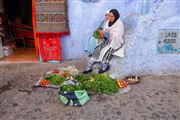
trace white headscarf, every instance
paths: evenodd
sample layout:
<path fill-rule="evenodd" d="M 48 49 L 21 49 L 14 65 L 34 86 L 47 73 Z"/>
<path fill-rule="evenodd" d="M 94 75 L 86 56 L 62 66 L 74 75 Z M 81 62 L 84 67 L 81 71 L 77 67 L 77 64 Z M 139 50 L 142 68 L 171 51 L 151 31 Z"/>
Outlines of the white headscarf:
<path fill-rule="evenodd" d="M 108 22 L 107 20 L 104 26 L 104 30 L 106 30 L 108 27 Z M 104 15 L 109 14 L 110 10 L 107 10 L 104 14 Z"/>
<path fill-rule="evenodd" d="M 110 10 L 107 10 L 104 15 L 109 14 Z"/>

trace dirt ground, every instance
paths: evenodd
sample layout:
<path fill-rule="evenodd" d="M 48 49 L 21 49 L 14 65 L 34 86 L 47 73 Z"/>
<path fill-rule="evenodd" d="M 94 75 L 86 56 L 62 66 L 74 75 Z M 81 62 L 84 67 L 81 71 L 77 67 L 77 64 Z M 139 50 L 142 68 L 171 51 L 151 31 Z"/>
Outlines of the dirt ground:
<path fill-rule="evenodd" d="M 90 101 L 82 107 L 69 107 L 62 104 L 59 98 L 57 90 L 53 89 L 45 88 L 34 88 L 32 87 L 43 74 L 45 72 L 57 67 L 71 65 L 76 65 L 77 68 L 81 70 L 85 65 L 85 61 L 73 60 L 57 64 L 43 63 L 8 63 L 0 65 L 0 119 L 3 120 L 180 120 L 180 96 L 179 92 L 180 88 L 180 77 L 176 76 L 163 76 L 159 77 L 153 76 L 142 76 L 141 83 L 137 85 L 131 86 L 132 88 L 130 92 L 126 94 L 112 94 L 108 95 L 102 94 L 90 95 Z"/>

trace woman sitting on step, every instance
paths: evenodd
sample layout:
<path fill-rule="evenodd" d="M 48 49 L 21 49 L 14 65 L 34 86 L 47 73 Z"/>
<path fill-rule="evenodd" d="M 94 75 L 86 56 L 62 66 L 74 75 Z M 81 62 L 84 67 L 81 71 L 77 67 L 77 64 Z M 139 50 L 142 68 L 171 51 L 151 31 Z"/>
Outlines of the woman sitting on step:
<path fill-rule="evenodd" d="M 101 66 L 98 72 L 99 73 L 103 73 L 109 69 L 110 68 L 109 63 L 112 58 L 113 54 L 117 55 L 118 56 L 123 57 L 124 51 L 124 38 L 123 40 L 124 32 L 124 28 L 123 24 L 119 18 L 120 17 L 119 12 L 115 9 L 111 9 L 109 13 L 109 17 L 110 21 L 109 21 L 107 31 L 99 30 L 99 32 L 104 39 L 102 43 L 96 47 L 94 52 L 92 53 L 92 57 L 89 58 L 88 64 L 86 68 L 83 72 L 84 74 L 88 73 L 92 71 L 93 65 L 94 64 L 97 62 L 101 63 Z"/>

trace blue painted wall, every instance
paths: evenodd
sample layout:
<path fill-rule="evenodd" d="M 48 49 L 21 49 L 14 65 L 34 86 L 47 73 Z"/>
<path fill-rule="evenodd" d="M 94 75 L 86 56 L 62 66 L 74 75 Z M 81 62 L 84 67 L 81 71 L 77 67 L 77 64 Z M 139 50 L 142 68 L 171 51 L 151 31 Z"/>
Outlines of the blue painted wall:
<path fill-rule="evenodd" d="M 111 63 L 112 68 L 110 72 L 112 76 L 118 77 L 131 74 L 144 75 L 175 75 L 180 74 L 180 54 L 158 54 L 157 49 L 158 33 L 159 29 L 180 29 L 180 7 L 180 0 L 99 0 L 99 2 L 89 3 L 91 2 L 83 2 L 83 0 L 69 0 L 68 5 L 69 9 L 69 24 L 71 32 L 70 36 L 61 37 L 61 41 L 63 57 L 64 59 L 68 59 L 81 58 L 85 56 L 84 49 L 88 38 L 90 34 L 97 28 L 104 17 L 104 11 L 114 8 L 118 9 L 120 13 L 125 26 L 126 32 L 125 38 L 126 44 L 125 58 L 114 58 Z"/>
<path fill-rule="evenodd" d="M 123 0 L 119 0 L 117 3 L 117 0 L 109 0 L 112 2 L 110 2 L 107 0 L 101 0 L 98 2 L 83 2 L 83 0 L 68 0 L 69 14 L 69 25 L 71 33 L 71 35 L 70 36 L 66 36 L 61 38 L 62 48 L 63 58 L 66 59 L 76 58 L 83 57 L 84 55 L 84 53 L 85 45 L 88 39 L 90 34 L 98 27 L 104 18 L 104 12 L 108 10 L 113 8 L 117 8 L 120 12 L 122 17 L 123 15 L 124 17 L 124 2 Z"/>
<path fill-rule="evenodd" d="M 85 45 L 88 39 L 90 34 L 98 27 L 104 18 L 104 12 L 113 8 L 114 8 L 118 9 L 121 15 L 121 19 L 123 19 L 127 16 L 135 13 L 145 13 L 149 11 L 150 4 L 149 0 L 135 0 L 138 2 L 134 2 L 134 0 L 99 0 L 99 2 L 85 2 L 82 0 L 68 0 L 69 25 L 71 33 L 71 35 L 69 36 L 61 37 L 62 51 L 64 60 L 65 59 L 70 59 L 82 57 L 84 56 L 84 51 Z"/>

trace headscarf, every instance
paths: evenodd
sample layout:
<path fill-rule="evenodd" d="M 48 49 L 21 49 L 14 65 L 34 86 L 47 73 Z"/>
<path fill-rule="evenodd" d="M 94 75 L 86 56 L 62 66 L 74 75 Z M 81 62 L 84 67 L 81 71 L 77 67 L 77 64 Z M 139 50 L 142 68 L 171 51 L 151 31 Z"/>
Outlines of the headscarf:
<path fill-rule="evenodd" d="M 102 20 L 101 26 L 100 24 L 99 29 L 101 29 L 105 28 L 105 25 L 107 29 L 108 25 L 108 21 L 107 23 L 105 19 L 103 22 Z M 104 14 L 104 15 L 109 14 L 110 10 L 107 10 Z M 103 27 L 102 28 L 102 26 L 103 26 Z"/>
<path fill-rule="evenodd" d="M 110 10 L 107 10 L 104 15 L 109 14 Z"/>
<path fill-rule="evenodd" d="M 120 15 L 118 11 L 119 10 L 114 9 L 110 10 L 109 14 L 110 13 L 114 13 L 113 14 L 115 18 L 115 19 L 112 23 L 110 20 L 108 26 L 110 27 L 119 19 Z"/>

